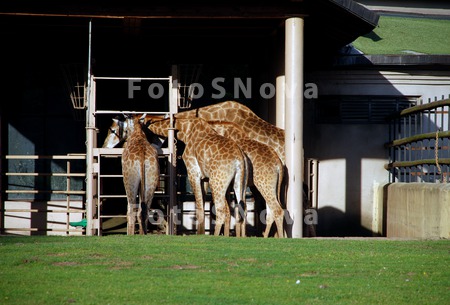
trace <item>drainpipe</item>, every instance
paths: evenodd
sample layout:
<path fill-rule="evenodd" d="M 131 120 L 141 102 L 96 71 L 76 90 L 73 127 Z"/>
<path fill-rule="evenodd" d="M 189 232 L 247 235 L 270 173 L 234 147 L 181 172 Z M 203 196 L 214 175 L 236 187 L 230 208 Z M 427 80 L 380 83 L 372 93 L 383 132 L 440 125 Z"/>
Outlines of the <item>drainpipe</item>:
<path fill-rule="evenodd" d="M 303 135 L 303 53 L 304 19 L 296 17 L 287 19 L 285 25 L 285 139 L 286 165 L 288 173 L 287 210 L 289 214 L 287 218 L 288 225 L 287 230 L 288 237 L 297 238 L 303 237 Z"/>

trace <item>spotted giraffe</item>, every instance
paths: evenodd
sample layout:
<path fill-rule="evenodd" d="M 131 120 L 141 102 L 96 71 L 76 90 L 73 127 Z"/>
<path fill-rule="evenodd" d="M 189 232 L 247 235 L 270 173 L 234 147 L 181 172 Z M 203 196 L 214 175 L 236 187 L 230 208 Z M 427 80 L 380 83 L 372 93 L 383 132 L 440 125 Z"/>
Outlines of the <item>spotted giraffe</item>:
<path fill-rule="evenodd" d="M 146 234 L 149 211 L 155 191 L 159 181 L 159 166 L 157 150 L 148 142 L 141 125 L 139 115 L 134 115 L 126 119 L 126 131 L 127 137 L 122 155 L 122 166 L 123 180 L 128 202 L 127 215 L 127 235 L 134 235 L 136 217 L 138 220 L 140 234 Z M 140 202 L 146 204 L 146 210 L 143 214 L 141 204 L 136 205 L 136 199 L 138 192 L 140 196 Z"/>
<path fill-rule="evenodd" d="M 244 130 L 234 123 L 222 121 L 208 121 L 211 127 L 219 134 L 229 139 L 233 139 L 244 152 L 250 161 L 249 172 L 249 185 L 254 184 L 265 200 L 267 208 L 266 221 L 266 228 L 263 236 L 268 237 L 273 222 L 275 222 L 277 229 L 277 237 L 284 237 L 283 226 L 283 221 L 284 213 L 279 200 L 280 191 L 284 168 L 282 163 L 275 151 L 270 147 L 257 141 L 250 139 L 247 135 Z"/>
<path fill-rule="evenodd" d="M 285 131 L 271 124 L 260 118 L 251 110 L 243 104 L 233 101 L 227 101 L 182 112 L 176 114 L 176 118 L 191 118 L 196 117 L 201 118 L 207 121 L 224 121 L 231 122 L 236 124 L 247 133 L 248 137 L 261 143 L 271 147 L 274 149 L 284 166 L 285 164 Z"/>
<path fill-rule="evenodd" d="M 273 148 L 284 165 L 285 163 L 285 131 L 271 124 L 260 118 L 252 111 L 244 105 L 234 101 L 227 101 L 207 106 L 178 113 L 174 116 L 177 118 L 201 118 L 207 121 L 225 121 L 235 123 L 247 133 L 248 137 L 261 143 L 269 146 Z M 119 143 L 121 139 L 117 132 L 111 132 L 111 127 L 105 142 L 109 145 L 106 147 L 113 147 Z M 165 118 L 161 115 L 147 115 L 145 121 L 154 120 L 160 120 Z M 115 126 L 119 129 L 120 125 L 119 121 L 115 121 L 112 127 Z"/>
<path fill-rule="evenodd" d="M 238 207 L 245 204 L 245 195 L 247 179 L 247 163 L 244 154 L 234 141 L 218 135 L 206 121 L 198 118 L 180 119 L 176 118 L 174 128 L 178 131 L 177 138 L 186 144 L 182 158 L 186 166 L 189 180 L 194 192 L 196 204 L 197 234 L 205 234 L 203 193 L 201 184 L 203 179 L 209 178 L 209 184 L 216 211 L 216 223 L 214 235 L 219 235 L 223 226 L 225 236 L 229 236 L 231 215 L 226 197 L 227 190 L 233 180 L 237 206 L 235 210 L 236 222 L 236 236 L 245 236 L 246 215 L 241 218 Z M 148 128 L 156 134 L 167 137 L 170 124 L 170 119 L 155 121 L 149 121 Z"/>

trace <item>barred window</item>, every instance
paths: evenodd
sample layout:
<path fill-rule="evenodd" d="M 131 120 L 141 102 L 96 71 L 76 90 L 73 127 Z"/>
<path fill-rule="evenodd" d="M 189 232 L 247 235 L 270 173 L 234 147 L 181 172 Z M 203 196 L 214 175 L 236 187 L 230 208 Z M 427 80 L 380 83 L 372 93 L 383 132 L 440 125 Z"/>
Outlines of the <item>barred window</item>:
<path fill-rule="evenodd" d="M 414 97 L 392 96 L 320 96 L 318 100 L 314 102 L 315 114 L 315 122 L 321 124 L 388 124 L 387 118 L 392 115 L 402 110 L 415 105 L 418 99 Z"/>

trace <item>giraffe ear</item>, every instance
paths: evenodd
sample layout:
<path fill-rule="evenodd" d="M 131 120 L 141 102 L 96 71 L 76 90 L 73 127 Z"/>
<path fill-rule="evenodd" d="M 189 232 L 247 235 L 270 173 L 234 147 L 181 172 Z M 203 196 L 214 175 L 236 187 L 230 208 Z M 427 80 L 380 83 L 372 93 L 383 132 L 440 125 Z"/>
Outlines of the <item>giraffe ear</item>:
<path fill-rule="evenodd" d="M 146 113 L 145 113 L 139 118 L 139 122 L 142 124 L 146 123 L 145 122 Z"/>
<path fill-rule="evenodd" d="M 176 137 L 180 140 L 184 142 L 185 140 L 185 135 L 182 131 L 178 131 L 176 135 Z"/>

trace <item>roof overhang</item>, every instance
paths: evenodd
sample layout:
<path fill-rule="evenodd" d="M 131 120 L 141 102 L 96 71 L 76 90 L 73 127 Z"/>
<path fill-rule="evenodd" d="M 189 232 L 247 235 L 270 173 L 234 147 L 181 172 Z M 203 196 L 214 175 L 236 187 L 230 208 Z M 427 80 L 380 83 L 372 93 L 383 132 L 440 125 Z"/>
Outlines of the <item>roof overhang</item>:
<path fill-rule="evenodd" d="M 336 67 L 343 67 L 347 68 L 350 67 L 354 68 L 361 67 L 378 67 L 382 66 L 389 67 L 395 66 L 404 68 L 409 67 L 425 66 L 437 68 L 441 67 L 447 69 L 450 64 L 450 55 L 366 55 L 360 54 L 362 55 L 356 55 L 340 56 L 335 64 Z"/>
<path fill-rule="evenodd" d="M 276 24 L 280 25 L 287 17 L 306 17 L 306 42 L 310 41 L 320 48 L 325 47 L 327 48 L 346 45 L 358 37 L 369 32 L 377 25 L 378 15 L 351 0 L 249 0 L 245 1 L 227 0 L 207 1 L 203 0 L 189 1 L 174 0 L 170 1 L 153 0 L 149 1 L 138 1 L 134 0 L 122 1 L 88 1 L 84 0 L 72 1 L 52 1 L 48 0 L 38 1 L 21 0 L 17 1 L 1 1 L 0 6 L 0 16 L 20 16 L 64 17 L 106 19 L 132 19 L 179 20 L 183 19 L 210 20 L 225 20 L 232 21 L 237 19 L 266 21 L 272 26 Z M 250 22 L 245 24 L 241 23 L 242 27 L 251 26 Z M 229 22 L 229 26 L 233 28 L 233 22 Z"/>

